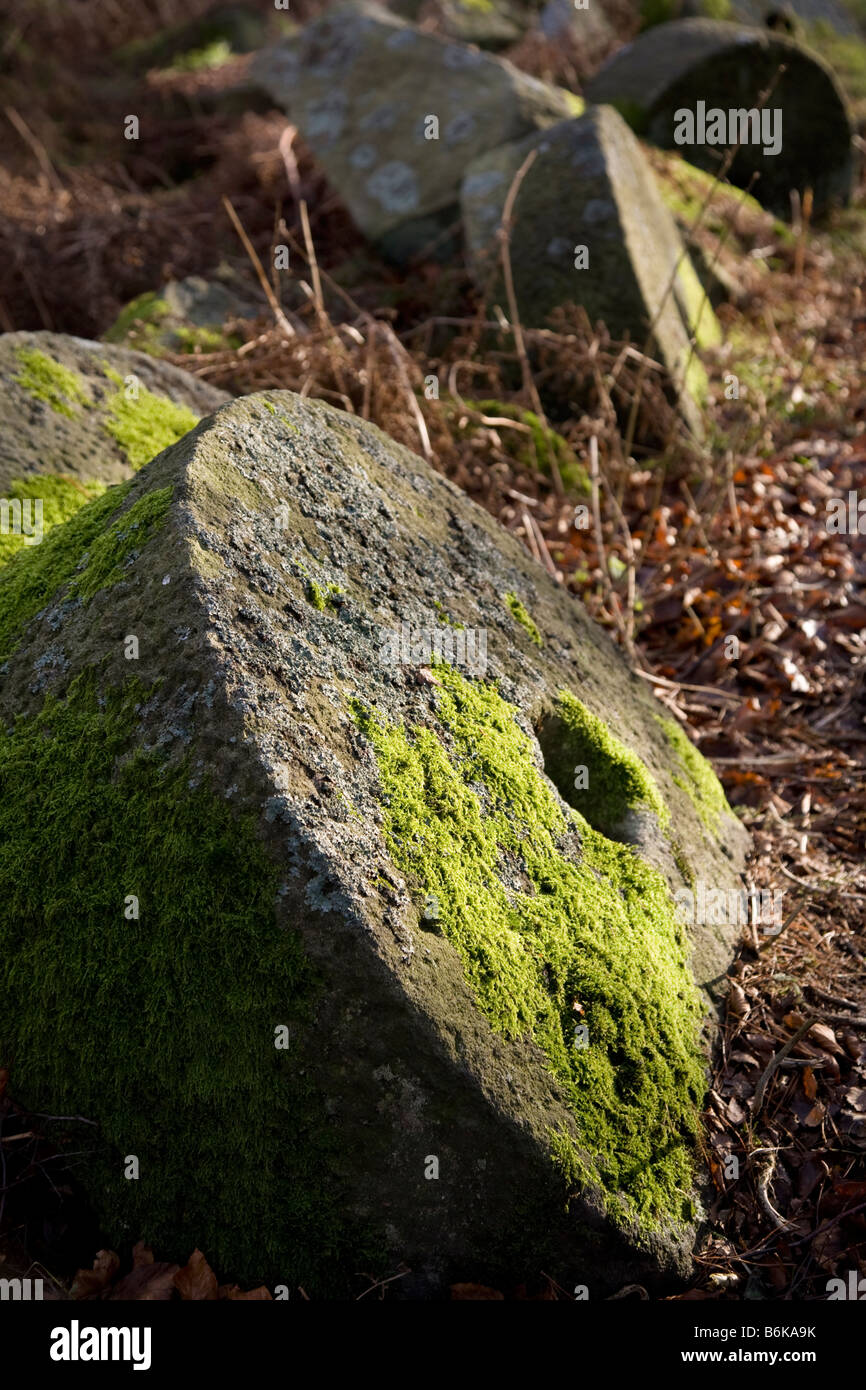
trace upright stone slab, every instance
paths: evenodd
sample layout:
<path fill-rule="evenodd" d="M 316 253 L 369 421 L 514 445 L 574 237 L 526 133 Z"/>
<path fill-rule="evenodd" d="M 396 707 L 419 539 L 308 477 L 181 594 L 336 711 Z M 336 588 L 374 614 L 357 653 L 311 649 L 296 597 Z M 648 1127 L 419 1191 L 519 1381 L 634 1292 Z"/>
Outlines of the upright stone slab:
<path fill-rule="evenodd" d="M 852 184 L 852 130 L 844 97 L 830 69 L 816 55 L 776 32 L 702 19 L 688 19 L 654 27 L 614 54 L 587 86 L 589 100 L 614 104 L 639 134 L 664 148 L 676 148 L 689 161 L 716 173 L 727 152 L 727 141 L 710 145 L 695 131 L 699 144 L 676 145 L 675 136 L 679 111 L 716 110 L 738 113 L 758 108 L 764 92 L 771 90 L 764 109 L 781 112 L 781 147 L 777 153 L 764 154 L 765 143 L 743 143 L 727 176 L 742 187 L 750 187 L 763 206 L 783 216 L 791 216 L 790 190 L 813 189 L 815 211 L 821 213 L 831 204 L 848 202 Z"/>
<path fill-rule="evenodd" d="M 519 311 L 524 323 L 543 327 L 554 308 L 570 303 L 584 305 L 592 323 L 603 320 L 615 338 L 628 336 L 642 347 L 652 324 L 653 350 L 674 383 L 684 416 L 696 431 L 700 425 L 697 402 L 707 384 L 699 358 L 689 347 L 692 333 L 701 347 L 720 341 L 718 323 L 636 138 L 613 107 L 599 107 L 537 135 L 482 156 L 470 166 L 463 184 L 462 203 L 468 251 L 475 278 L 481 286 L 496 284 L 499 250 L 497 235 L 509 186 L 530 152 L 537 156 L 522 181 L 515 204 L 510 240 L 510 255 Z"/>
<path fill-rule="evenodd" d="M 736 888 L 746 837 L 708 767 L 582 610 L 483 510 L 378 429 L 320 403 L 273 391 L 229 403 L 140 471 L 121 495 L 105 494 L 0 573 L 0 1065 L 11 1064 L 16 1098 L 50 1116 L 87 1116 L 88 1164 L 81 1169 L 110 1240 L 144 1238 L 170 1259 L 198 1243 L 223 1275 L 351 1296 L 360 1270 L 410 1267 L 402 1293 L 431 1292 L 460 1277 L 505 1285 L 541 1270 L 598 1298 L 635 1279 L 655 1287 L 687 1269 L 694 1230 L 693 1139 L 704 1089 L 696 986 L 725 972 L 737 928 L 682 925 L 669 893 Z M 126 1178 L 127 1155 L 138 1157 L 139 1180 Z"/>
<path fill-rule="evenodd" d="M 574 95 L 532 79 L 507 63 L 473 48 L 422 32 L 375 5 L 362 3 L 332 9 L 305 27 L 299 36 L 261 54 L 253 66 L 253 77 L 289 115 L 316 156 L 362 232 L 399 259 L 420 250 L 455 219 L 461 178 L 468 162 L 485 151 L 582 110 L 582 103 Z"/>
<path fill-rule="evenodd" d="M 109 486 L 124 481 L 153 456 L 175 442 L 204 416 L 228 399 L 227 394 L 201 382 L 181 370 L 127 349 L 46 332 L 15 332 L 0 337 L 0 498 L 9 507 L 9 519 L 0 523 L 0 564 L 21 547 L 34 544 L 52 525 L 65 520 Z"/>

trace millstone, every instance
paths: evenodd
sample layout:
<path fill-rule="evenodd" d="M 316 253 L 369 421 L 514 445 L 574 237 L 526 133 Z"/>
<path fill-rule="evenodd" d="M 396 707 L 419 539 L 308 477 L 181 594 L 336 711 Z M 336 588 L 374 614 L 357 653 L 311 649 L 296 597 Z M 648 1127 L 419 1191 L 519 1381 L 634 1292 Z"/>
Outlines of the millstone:
<path fill-rule="evenodd" d="M 830 204 L 848 202 L 852 185 L 852 128 L 845 100 L 831 70 L 815 54 L 774 31 L 703 19 L 688 19 L 655 26 L 615 53 L 586 87 L 589 100 L 616 105 L 637 132 L 663 148 L 676 148 L 691 162 L 716 173 L 735 138 L 707 144 L 695 126 L 696 144 L 676 145 L 677 112 L 698 110 L 729 112 L 757 110 L 766 92 L 765 113 L 780 112 L 780 148 L 771 154 L 764 139 L 743 143 L 727 175 L 733 183 L 749 188 L 767 209 L 790 217 L 790 191 L 813 190 L 815 212 L 823 212 Z"/>
<path fill-rule="evenodd" d="M 289 393 L 269 392 L 231 402 L 0 572 L 0 956 L 0 1064 L 12 1064 L 17 1098 L 42 1113 L 88 1118 L 86 1184 L 112 1241 L 143 1238 L 172 1258 L 198 1244 L 224 1273 L 345 1295 L 358 1269 L 410 1266 L 405 1293 L 437 1290 L 451 1279 L 516 1280 L 539 1268 L 597 1297 L 637 1278 L 655 1288 L 687 1269 L 698 1211 L 692 1149 L 705 1082 L 699 1038 L 701 990 L 727 969 L 737 931 L 733 925 L 683 927 L 670 894 L 707 885 L 736 890 L 747 838 L 709 768 L 582 609 L 485 513 L 414 455 L 359 419 Z"/>

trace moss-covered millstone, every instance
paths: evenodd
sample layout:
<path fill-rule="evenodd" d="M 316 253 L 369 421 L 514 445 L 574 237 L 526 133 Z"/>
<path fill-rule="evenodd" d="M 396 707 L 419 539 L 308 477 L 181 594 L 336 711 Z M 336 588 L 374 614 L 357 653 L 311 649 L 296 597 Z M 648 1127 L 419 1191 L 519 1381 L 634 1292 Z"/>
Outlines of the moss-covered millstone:
<path fill-rule="evenodd" d="M 179 281 L 169 281 L 158 291 L 150 291 L 138 296 L 123 308 L 116 321 L 103 336 L 106 342 L 120 344 L 154 355 L 223 351 L 240 346 L 242 341 L 230 328 L 235 320 L 255 319 L 261 311 L 244 286 L 240 292 L 229 283 L 191 276 Z"/>
<path fill-rule="evenodd" d="M 0 336 L 0 417 L 4 423 L 0 440 L 0 500 L 9 508 L 0 521 L 0 565 L 19 549 L 40 545 L 40 538 L 53 526 L 68 519 L 112 484 L 120 483 L 228 399 L 226 393 L 202 383 L 178 369 L 124 349 L 48 332 L 18 332 Z"/>
<path fill-rule="evenodd" d="M 497 235 L 511 182 L 530 153 L 537 155 L 521 183 L 514 208 L 510 245 L 512 272 L 522 322 L 542 327 L 555 307 L 570 303 L 583 305 L 592 323 L 603 320 L 614 337 L 630 337 L 642 346 L 651 328 L 656 357 L 667 369 L 688 424 L 697 432 L 700 427 L 699 401 L 707 386 L 697 349 L 719 342 L 721 334 L 715 315 L 635 136 L 613 107 L 602 107 L 482 156 L 469 165 L 461 191 L 468 255 L 477 282 L 502 297 L 498 274 L 499 245 Z"/>
<path fill-rule="evenodd" d="M 699 985 L 726 969 L 734 929 L 697 927 L 688 937 L 670 896 L 685 880 L 734 887 L 747 836 L 724 804 L 702 819 L 693 778 L 644 685 L 629 673 L 607 637 L 485 511 L 374 427 L 319 403 L 275 391 L 232 402 L 0 572 L 0 1065 L 12 1065 L 18 1099 L 45 1114 L 89 1118 L 82 1170 L 112 1243 L 141 1238 L 178 1257 L 197 1242 L 226 1274 L 348 1295 L 358 1270 L 411 1266 L 403 1293 L 430 1291 L 457 1277 L 504 1283 L 540 1268 L 599 1297 L 635 1278 L 656 1287 L 686 1269 L 696 1213 L 692 1151 L 704 1082 Z M 134 1153 L 141 1177 L 124 1176 Z"/>
<path fill-rule="evenodd" d="M 676 148 L 693 163 L 715 173 L 738 138 L 705 144 L 706 130 L 694 128 L 695 144 L 676 146 L 677 111 L 696 111 L 700 101 L 706 110 L 745 111 L 758 108 L 764 92 L 772 91 L 765 104 L 766 115 L 781 112 L 781 145 L 774 153 L 772 143 L 752 143 L 751 133 L 734 158 L 728 175 L 732 183 L 751 189 L 766 209 L 790 217 L 790 191 L 813 189 L 815 212 L 849 201 L 852 183 L 852 130 L 847 105 L 833 73 L 817 55 L 777 32 L 705 19 L 685 19 L 649 29 L 607 61 L 586 88 L 591 101 L 614 104 L 641 136 L 664 148 Z"/>
<path fill-rule="evenodd" d="M 253 78 L 287 111 L 345 202 L 360 230 L 399 260 L 419 250 L 456 220 L 460 182 L 467 163 L 483 152 L 575 113 L 582 105 L 576 96 L 530 77 L 487 53 L 419 30 L 376 5 L 363 3 L 336 7 L 308 24 L 297 37 L 262 53 L 253 65 Z"/>

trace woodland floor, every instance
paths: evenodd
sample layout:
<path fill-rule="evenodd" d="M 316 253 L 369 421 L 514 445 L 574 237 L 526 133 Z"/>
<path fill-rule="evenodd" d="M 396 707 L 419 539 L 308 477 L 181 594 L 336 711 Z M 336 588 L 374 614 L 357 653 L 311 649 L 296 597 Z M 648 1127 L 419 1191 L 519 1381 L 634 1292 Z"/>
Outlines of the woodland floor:
<path fill-rule="evenodd" d="M 861 284 L 866 244 L 866 196 L 827 226 L 755 247 L 739 301 L 720 310 L 730 342 L 709 364 L 713 390 L 704 449 L 683 444 L 652 369 L 641 382 L 640 408 L 629 421 L 641 363 L 575 316 L 526 338 L 534 384 L 564 407 L 548 417 L 581 460 L 597 445 L 598 470 L 591 499 L 561 495 L 536 455 L 544 434 L 469 402 L 534 405 L 509 326 L 492 306 L 482 306 L 462 270 L 426 257 L 399 273 L 366 248 L 282 114 L 265 110 L 228 114 L 215 98 L 243 74 L 244 58 L 212 70 L 123 75 L 108 55 L 117 45 L 205 6 L 173 0 L 135 14 L 117 0 L 49 8 L 24 0 L 1 42 L 3 150 L 0 166 L 0 327 L 99 336 L 129 299 L 166 281 L 229 264 L 253 290 L 260 279 L 222 200 L 228 199 L 253 249 L 268 266 L 273 243 L 289 243 L 294 270 L 267 281 L 288 317 L 280 327 L 263 294 L 260 319 L 235 325 L 242 347 L 172 360 L 234 392 L 279 386 L 326 398 L 371 419 L 430 460 L 500 519 L 609 629 L 667 709 L 686 724 L 755 836 L 752 880 L 784 891 L 784 929 L 774 937 L 748 929 L 733 968 L 720 1053 L 709 1091 L 704 1146 L 714 1198 L 685 1299 L 823 1299 L 829 1277 L 866 1267 L 866 694 L 866 536 L 829 534 L 825 502 L 860 486 L 866 474 L 866 311 Z M 71 1157 L 53 1154 L 39 1134 L 39 1119 L 19 1112 L 0 1073 L 0 1218 L 7 1274 L 38 1264 L 63 1298 L 76 1268 L 95 1256 L 99 1236 L 76 1195 Z M 182 1273 L 138 1250 L 132 1274 L 107 1257 L 75 1288 L 78 1295 L 215 1297 L 218 1282 L 198 1255 Z M 570 1297 L 534 1269 L 523 1287 L 493 1292 L 458 1285 L 454 1297 Z M 561 53 L 526 44 L 515 57 L 539 75 L 581 76 Z M 358 1296 L 387 1297 L 394 1269 L 359 1277 Z M 417 399 L 416 390 L 434 372 L 442 383 L 441 400 Z M 123 141 L 123 117 L 133 111 L 141 118 L 141 140 Z M 724 373 L 740 373 L 740 399 L 725 399 Z M 574 503 L 589 500 L 590 526 L 573 526 Z M 723 1154 L 740 1157 L 740 1177 L 725 1177 Z M 323 7 L 297 4 L 296 20 Z M 806 1024 L 790 1053 L 778 1054 Z"/>

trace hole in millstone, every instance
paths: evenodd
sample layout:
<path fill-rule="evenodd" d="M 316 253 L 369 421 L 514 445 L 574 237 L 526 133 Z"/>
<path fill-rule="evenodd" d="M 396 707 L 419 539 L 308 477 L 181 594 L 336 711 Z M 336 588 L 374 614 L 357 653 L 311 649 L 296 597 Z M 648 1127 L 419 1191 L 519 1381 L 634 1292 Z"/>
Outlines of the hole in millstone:
<path fill-rule="evenodd" d="M 583 733 L 563 720 L 556 712 L 547 710 L 535 722 L 535 731 L 543 757 L 545 772 L 566 802 L 580 813 L 592 827 L 610 839 L 626 844 L 640 844 L 646 836 L 646 817 L 653 812 L 640 805 L 640 789 L 634 764 L 626 758 L 618 757 L 605 748 L 590 731 Z"/>

